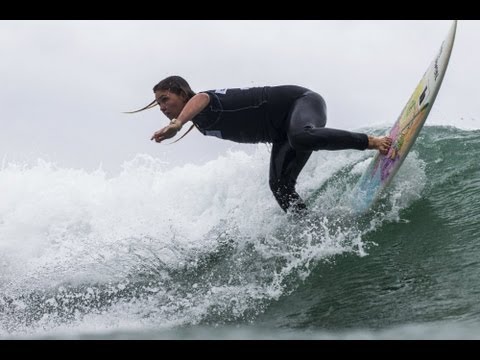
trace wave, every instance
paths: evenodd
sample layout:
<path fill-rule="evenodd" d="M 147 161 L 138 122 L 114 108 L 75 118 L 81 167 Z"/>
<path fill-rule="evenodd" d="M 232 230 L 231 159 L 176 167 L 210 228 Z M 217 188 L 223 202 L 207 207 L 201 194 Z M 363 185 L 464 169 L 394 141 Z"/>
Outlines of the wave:
<path fill-rule="evenodd" d="M 433 213 L 468 237 L 478 236 L 479 216 L 473 205 L 478 203 L 479 167 L 475 157 L 480 151 L 480 132 L 435 126 L 424 128 L 417 142 L 388 190 L 372 210 L 365 217 L 353 218 L 349 213 L 350 191 L 374 153 L 353 151 L 314 153 L 298 179 L 297 191 L 306 199 L 311 212 L 303 218 L 283 214 L 268 189 L 269 150 L 260 145 L 252 155 L 236 150 L 202 165 L 187 165 L 168 170 L 163 162 L 145 154 L 125 163 L 119 176 L 109 178 L 100 170 L 94 172 L 61 168 L 42 160 L 34 164 L 3 163 L 0 173 L 0 188 L 2 195 L 0 206 L 0 336 L 35 336 L 56 332 L 68 333 L 110 331 L 114 329 L 169 329 L 188 326 L 247 324 L 265 319 L 266 314 L 281 308 L 280 302 L 297 297 L 301 288 L 313 296 L 305 283 L 317 278 L 326 264 L 334 264 L 340 255 L 359 260 L 381 245 L 389 235 L 389 224 L 400 224 L 413 214 L 427 224 L 436 221 L 425 208 L 434 209 Z M 414 236 L 424 237 L 421 226 Z M 293 317 L 301 325 L 304 321 Z"/>

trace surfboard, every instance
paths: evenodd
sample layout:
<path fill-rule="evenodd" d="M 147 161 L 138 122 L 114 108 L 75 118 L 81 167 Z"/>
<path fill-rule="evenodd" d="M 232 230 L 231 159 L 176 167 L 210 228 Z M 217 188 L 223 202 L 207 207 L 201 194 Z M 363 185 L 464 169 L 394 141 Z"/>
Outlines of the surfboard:
<path fill-rule="evenodd" d="M 437 96 L 448 65 L 455 37 L 457 23 L 455 19 L 438 52 L 429 66 L 394 124 L 387 135 L 394 141 L 387 155 L 383 155 L 377 152 L 360 178 L 353 190 L 352 197 L 353 201 L 352 206 L 353 211 L 358 214 L 367 212 L 377 200 L 395 176 L 416 140 L 428 116 Z"/>

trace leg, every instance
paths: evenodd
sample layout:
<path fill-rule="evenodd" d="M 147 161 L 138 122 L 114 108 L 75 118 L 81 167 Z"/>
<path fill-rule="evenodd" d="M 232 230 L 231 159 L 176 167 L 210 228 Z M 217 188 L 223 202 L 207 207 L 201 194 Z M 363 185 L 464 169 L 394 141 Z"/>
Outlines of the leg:
<path fill-rule="evenodd" d="M 296 181 L 301 171 L 305 165 L 312 152 L 302 152 L 294 150 L 290 145 L 288 141 L 281 143 L 274 143 L 272 148 L 270 166 L 270 174 L 269 185 L 276 199 L 280 206 L 285 212 L 290 208 L 295 211 L 304 210 L 306 206 L 295 190 Z"/>
<path fill-rule="evenodd" d="M 322 97 L 318 94 L 314 92 L 308 92 L 299 98 L 295 103 L 289 116 L 288 131 L 288 138 L 290 143 L 293 148 L 300 151 L 333 150 L 353 149 L 364 150 L 368 148 L 368 136 L 364 134 L 334 129 L 329 129 L 325 128 L 326 122 L 326 105 Z"/>

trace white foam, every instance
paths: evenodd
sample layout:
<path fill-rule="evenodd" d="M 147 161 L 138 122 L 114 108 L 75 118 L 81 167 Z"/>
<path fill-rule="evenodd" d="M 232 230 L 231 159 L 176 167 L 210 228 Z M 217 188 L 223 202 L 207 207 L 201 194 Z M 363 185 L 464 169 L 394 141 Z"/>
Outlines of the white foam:
<path fill-rule="evenodd" d="M 45 303 L 36 305 L 59 310 L 68 305 L 64 300 L 74 297 L 79 301 L 88 302 L 102 291 L 118 294 L 130 286 L 135 276 L 152 276 L 154 281 L 143 285 L 141 298 L 122 298 L 100 312 L 95 311 L 79 314 L 67 324 L 58 321 L 54 312 L 27 328 L 11 324 L 13 317 L 6 320 L 19 333 L 36 332 L 62 328 L 106 330 L 120 326 L 130 327 L 169 324 L 196 323 L 207 316 L 242 317 L 261 312 L 263 302 L 278 298 L 286 292 L 293 291 L 298 282 L 307 277 L 317 262 L 327 260 L 338 253 L 349 252 L 362 256 L 367 254 L 362 238 L 366 230 L 336 221 L 338 200 L 342 195 L 332 182 L 320 196 L 314 208 L 318 213 L 300 223 L 281 211 L 268 188 L 269 150 L 259 145 L 252 155 L 235 150 L 203 165 L 186 165 L 169 169 L 165 163 L 147 155 L 139 155 L 125 164 L 119 176 L 110 178 L 102 171 L 87 172 L 81 169 L 65 169 L 41 160 L 34 164 L 4 164 L 0 172 L 0 190 L 2 197 L 0 204 L 0 289 L 3 295 L 16 300 L 19 311 L 29 312 L 28 304 L 21 300 L 22 294 L 45 293 Z M 298 192 L 306 199 L 344 167 L 352 167 L 355 176 L 368 154 L 356 151 L 314 153 L 298 180 Z M 416 199 L 422 186 L 412 183 L 412 174 L 417 174 L 418 159 L 411 155 L 399 173 L 394 193 L 402 186 L 402 193 L 411 199 Z M 217 265 L 214 260 L 205 277 L 198 275 L 199 261 L 222 252 Z M 193 269 L 192 277 L 178 281 L 171 278 L 172 272 L 182 274 L 184 270 Z M 400 208 L 409 204 L 408 200 L 392 200 Z"/>

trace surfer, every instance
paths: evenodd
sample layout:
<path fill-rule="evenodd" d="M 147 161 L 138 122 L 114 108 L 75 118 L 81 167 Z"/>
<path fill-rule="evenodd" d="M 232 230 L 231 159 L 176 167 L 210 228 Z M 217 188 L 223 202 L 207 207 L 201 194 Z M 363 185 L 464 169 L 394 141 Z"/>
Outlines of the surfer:
<path fill-rule="evenodd" d="M 159 143 L 176 135 L 185 123 L 193 121 L 189 131 L 195 126 L 202 134 L 242 143 L 255 143 L 266 142 L 273 143 L 270 164 L 269 185 L 277 202 L 285 212 L 302 210 L 307 208 L 295 189 L 296 180 L 313 151 L 322 150 L 332 150 L 355 149 L 359 150 L 374 149 L 386 155 L 393 141 L 388 137 L 377 137 L 355 132 L 326 128 L 326 105 L 324 99 L 318 94 L 306 88 L 293 85 L 211 90 L 195 93 L 184 78 L 177 76 L 170 76 L 156 84 L 153 89 L 155 100 L 138 112 L 158 105 L 165 116 L 171 120 L 169 124 L 154 133 L 151 139 Z"/>

